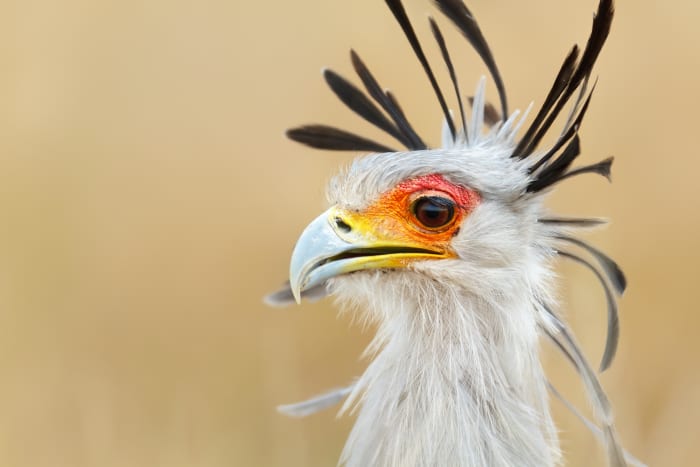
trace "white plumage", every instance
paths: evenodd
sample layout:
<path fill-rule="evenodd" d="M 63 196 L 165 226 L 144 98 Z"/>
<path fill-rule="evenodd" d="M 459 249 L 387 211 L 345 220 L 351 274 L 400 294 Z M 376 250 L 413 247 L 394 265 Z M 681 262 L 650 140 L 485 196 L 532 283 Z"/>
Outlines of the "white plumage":
<path fill-rule="evenodd" d="M 344 303 L 362 312 L 379 327 L 369 351 L 376 354 L 346 403 L 346 408 L 357 401 L 362 407 L 341 458 L 350 466 L 387 465 L 421 465 L 530 466 L 554 465 L 559 457 L 557 436 L 549 413 L 545 380 L 538 356 L 538 325 L 545 321 L 532 296 L 547 297 L 550 273 L 544 260 L 551 255 L 549 246 L 533 242 L 524 247 L 523 238 L 544 239 L 543 226 L 536 222 L 543 212 L 539 200 L 518 200 L 509 195 L 525 188 L 528 179 L 523 163 L 515 163 L 508 157 L 514 148 L 507 133 L 502 137 L 486 137 L 474 146 L 444 150 L 374 155 L 356 161 L 347 172 L 331 182 L 329 197 L 332 204 L 360 210 L 400 181 L 434 172 L 436 166 L 449 181 L 477 189 L 484 199 L 463 224 L 453 243 L 460 259 L 416 262 L 409 270 L 346 275 L 331 280 L 330 291 Z"/>
<path fill-rule="evenodd" d="M 587 388 L 600 429 L 591 427 L 604 443 L 611 467 L 639 463 L 623 451 L 617 440 L 607 399 L 564 323 L 555 315 L 553 260 L 558 254 L 582 262 L 596 272 L 609 298 L 611 331 L 602 368 L 607 367 L 615 352 L 617 317 L 610 285 L 621 293 L 625 279 L 610 258 L 569 235 L 574 228 L 598 223 L 594 220 L 550 217 L 541 203 L 552 185 L 575 174 L 590 172 L 607 174 L 609 161 L 578 169 L 568 167 L 578 154 L 578 126 L 589 101 L 583 98 L 588 77 L 612 17 L 612 1 L 601 0 L 590 40 L 579 61 L 569 56 L 555 84 L 553 101 L 545 104 L 522 139 L 516 139 L 525 118 L 516 113 L 488 128 L 483 78 L 476 89 L 471 119 L 463 118 L 463 130 L 456 129 L 447 113 L 441 149 L 423 149 L 391 95 L 378 93 L 353 52 L 353 62 L 369 93 L 393 120 L 387 131 L 413 150 L 376 153 L 359 158 L 330 182 L 328 193 L 330 209 L 310 224 L 300 239 L 291 261 L 290 288 L 268 298 L 278 304 L 307 293 L 318 297 L 326 292 L 376 326 L 377 333 L 367 352 L 372 362 L 353 385 L 309 401 L 280 408 L 291 415 L 307 415 L 347 398 L 342 411 L 357 410 L 357 419 L 339 461 L 347 466 L 555 466 L 562 462 L 557 433 L 549 409 L 549 385 L 539 360 L 540 335 L 548 336 L 576 366 Z M 291 138 L 317 148 L 365 150 L 382 145 L 327 126 L 306 126 L 289 132 Z M 488 64 L 490 51 L 478 42 L 480 33 L 470 12 L 458 1 L 438 1 L 438 6 L 468 37 Z M 538 132 L 548 130 L 547 115 L 556 116 L 575 90 L 580 90 L 567 124 L 554 148 L 536 152 Z M 333 73 L 325 75 L 332 89 L 355 112 L 386 131 L 386 124 L 369 109 L 353 87 Z M 589 262 L 563 249 L 561 244 L 578 247 L 594 258 L 607 277 Z M 412 39 L 400 2 L 387 1 L 405 32 Z M 476 200 L 473 205 L 456 201 L 462 191 Z M 452 216 L 438 226 L 434 216 Z M 504 112 L 506 108 L 504 93 L 500 96 Z"/>

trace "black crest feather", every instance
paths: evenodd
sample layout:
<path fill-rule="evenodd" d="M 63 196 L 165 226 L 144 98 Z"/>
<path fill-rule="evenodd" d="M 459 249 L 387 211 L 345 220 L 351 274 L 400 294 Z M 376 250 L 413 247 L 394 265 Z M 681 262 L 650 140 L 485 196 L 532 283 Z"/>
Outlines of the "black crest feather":
<path fill-rule="evenodd" d="M 453 22 L 473 47 L 483 61 L 493 78 L 498 92 L 501 105 L 501 114 L 504 118 L 509 115 L 508 110 L 507 98 L 504 84 L 494 58 L 487 41 L 483 35 L 475 18 L 471 12 L 461 0 L 435 0 L 435 3 L 443 14 Z"/>
<path fill-rule="evenodd" d="M 627 286 L 627 280 L 622 270 L 615 261 L 603 252 L 584 241 L 567 235 L 558 235 L 556 238 L 578 246 L 584 249 L 594 257 L 601 267 L 618 294 L 622 294 L 625 290 Z"/>
<path fill-rule="evenodd" d="M 367 121 L 388 133 L 408 147 L 412 145 L 411 141 L 407 140 L 404 136 L 384 114 L 365 96 L 363 92 L 337 73 L 331 70 L 327 69 L 322 72 L 327 83 L 336 96 L 352 110 Z"/>
<path fill-rule="evenodd" d="M 569 125 L 559 137 L 553 146 L 538 160 L 531 166 L 529 170 L 531 173 L 536 172 L 539 168 L 548 163 L 551 158 L 560 150 L 562 146 L 568 142 L 576 135 L 579 130 L 591 100 L 595 87 L 595 85 L 583 103 L 572 123 Z"/>
<path fill-rule="evenodd" d="M 374 141 L 334 127 L 323 125 L 307 125 L 287 130 L 286 134 L 289 139 L 314 148 L 321 149 L 349 151 L 384 152 L 396 152 L 395 150 Z"/>
<path fill-rule="evenodd" d="M 527 191 L 536 192 L 545 189 L 558 181 L 574 160 L 580 153 L 580 140 L 577 134 L 575 135 L 561 154 L 553 163 L 545 168 L 527 187 Z"/>
<path fill-rule="evenodd" d="M 533 149 L 535 134 L 541 126 L 548 113 L 557 101 L 569 83 L 575 69 L 576 63 L 578 56 L 578 46 L 574 45 L 572 49 L 564 61 L 560 69 L 548 94 L 533 121 L 526 131 L 525 135 L 521 139 L 513 152 L 512 157 L 522 158 L 527 156 Z"/>
<path fill-rule="evenodd" d="M 370 95 L 392 118 L 402 135 L 403 140 L 408 148 L 412 150 L 416 150 L 427 149 L 426 145 L 414 130 L 395 100 L 391 98 L 383 91 L 378 83 L 367 67 L 354 50 L 351 50 L 351 61 L 356 72 L 362 81 L 366 89 Z"/>
<path fill-rule="evenodd" d="M 513 157 L 525 158 L 531 154 L 557 117 L 563 108 L 575 92 L 591 73 L 597 59 L 608 36 L 614 14 L 613 0 L 601 0 L 594 18 L 591 33 L 580 59 L 576 64 L 577 50 L 575 46 L 565 60 L 549 93 L 535 119 L 526 132 L 525 136 L 521 139 L 513 153 Z M 570 129 L 565 128 L 564 133 Z"/>
<path fill-rule="evenodd" d="M 424 70 L 438 99 L 441 108 L 454 140 L 456 136 L 456 130 L 446 103 L 444 97 L 422 48 L 403 6 L 400 0 L 386 0 L 386 2 L 401 27 L 413 50 Z"/>
<path fill-rule="evenodd" d="M 619 320 L 617 303 L 613 294 L 603 275 L 589 262 L 585 259 L 575 254 L 560 250 L 556 250 L 560 256 L 574 261 L 584 266 L 594 274 L 600 283 L 604 291 L 607 303 L 608 317 L 607 334 L 604 352 L 600 365 L 600 372 L 604 371 L 609 367 L 613 360 L 617 349 L 619 338 Z"/>
<path fill-rule="evenodd" d="M 458 102 L 462 126 L 463 133 L 466 139 L 467 133 L 467 127 L 463 103 L 460 92 L 458 82 L 452 61 L 443 36 L 437 24 L 433 18 L 429 17 L 430 26 L 435 39 L 439 47 L 450 76 Z"/>
<path fill-rule="evenodd" d="M 562 175 L 557 181 L 558 182 L 567 178 L 587 173 L 592 173 L 600 175 L 611 181 L 611 168 L 614 161 L 614 157 L 609 157 L 599 162 L 574 169 Z"/>
<path fill-rule="evenodd" d="M 606 224 L 608 222 L 604 219 L 596 218 L 574 218 L 552 217 L 542 218 L 538 219 L 538 222 L 546 224 L 561 225 L 574 227 L 589 228 L 595 227 Z"/>

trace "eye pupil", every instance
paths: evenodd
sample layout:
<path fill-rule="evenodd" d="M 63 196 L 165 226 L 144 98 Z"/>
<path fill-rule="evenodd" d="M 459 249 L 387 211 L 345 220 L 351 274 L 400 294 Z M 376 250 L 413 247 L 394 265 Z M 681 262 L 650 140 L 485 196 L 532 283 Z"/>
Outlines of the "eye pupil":
<path fill-rule="evenodd" d="M 454 217 L 454 204 L 452 200 L 437 196 L 426 196 L 415 201 L 413 205 L 413 212 L 416 219 L 424 226 L 430 228 L 436 228 L 444 226 L 450 222 Z"/>

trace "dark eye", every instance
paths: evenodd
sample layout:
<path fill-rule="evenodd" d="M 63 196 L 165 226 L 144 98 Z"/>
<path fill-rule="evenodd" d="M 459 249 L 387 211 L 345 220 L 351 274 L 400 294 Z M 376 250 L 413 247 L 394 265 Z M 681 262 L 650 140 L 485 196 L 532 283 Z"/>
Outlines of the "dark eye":
<path fill-rule="evenodd" d="M 453 220 L 455 213 L 455 203 L 450 199 L 438 196 L 426 196 L 416 199 L 413 203 L 411 208 L 414 216 L 423 226 L 433 229 L 445 226 Z"/>

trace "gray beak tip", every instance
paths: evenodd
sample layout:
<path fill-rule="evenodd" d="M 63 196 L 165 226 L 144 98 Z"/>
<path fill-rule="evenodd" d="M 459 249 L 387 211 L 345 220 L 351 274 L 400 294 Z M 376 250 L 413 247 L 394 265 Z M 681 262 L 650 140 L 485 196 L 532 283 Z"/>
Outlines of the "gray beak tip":
<path fill-rule="evenodd" d="M 293 287 L 292 289 L 292 293 L 295 301 L 297 305 L 301 304 L 301 292 L 299 288 L 297 287 Z"/>

